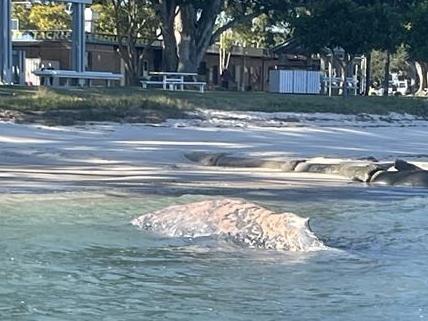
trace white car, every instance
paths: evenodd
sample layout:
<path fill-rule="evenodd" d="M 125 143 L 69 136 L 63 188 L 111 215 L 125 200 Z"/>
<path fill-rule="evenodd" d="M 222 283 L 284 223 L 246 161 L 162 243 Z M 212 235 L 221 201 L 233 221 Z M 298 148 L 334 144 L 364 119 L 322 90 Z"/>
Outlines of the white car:
<path fill-rule="evenodd" d="M 388 89 L 388 96 L 396 96 L 407 95 L 409 92 L 409 88 L 408 83 L 405 79 L 404 81 L 397 81 L 396 83 L 392 84 L 390 82 L 390 86 Z M 383 96 L 384 90 L 384 88 L 375 88 L 371 87 L 369 92 L 369 96 Z"/>

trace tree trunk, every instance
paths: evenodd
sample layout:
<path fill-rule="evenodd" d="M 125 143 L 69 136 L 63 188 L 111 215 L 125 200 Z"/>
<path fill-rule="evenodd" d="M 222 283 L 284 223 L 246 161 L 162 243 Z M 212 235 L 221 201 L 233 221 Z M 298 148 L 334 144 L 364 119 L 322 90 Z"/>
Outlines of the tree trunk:
<path fill-rule="evenodd" d="M 348 95 L 348 86 L 347 82 L 348 70 L 348 63 L 347 58 L 348 60 L 347 54 L 345 54 L 345 57 L 341 63 L 342 75 L 343 82 L 342 95 L 343 97 L 347 97 Z"/>
<path fill-rule="evenodd" d="M 178 65 L 178 71 L 183 72 L 189 72 L 196 73 L 198 68 L 199 63 L 196 59 L 196 52 L 197 50 L 195 41 L 197 13 L 193 5 L 187 5 L 181 7 L 179 12 L 176 16 L 175 29 L 175 36 L 177 43 Z"/>
<path fill-rule="evenodd" d="M 427 67 L 425 63 L 416 61 L 415 64 L 416 69 L 419 81 L 419 85 L 416 95 L 421 95 L 425 94 L 425 88 L 427 88 L 427 82 L 428 84 L 427 75 Z"/>
<path fill-rule="evenodd" d="M 424 71 L 425 71 L 423 75 L 424 75 L 424 81 L 426 86 L 422 89 L 422 95 L 426 96 L 428 93 L 428 88 L 427 90 L 428 84 L 428 64 L 424 62 L 422 64 L 424 67 Z"/>
<path fill-rule="evenodd" d="M 196 72 L 209 46 L 214 39 L 213 35 L 215 22 L 221 10 L 222 0 L 212 0 L 206 3 L 203 9 L 199 10 L 191 2 L 186 2 L 178 5 L 176 0 L 159 0 L 159 11 L 162 21 L 161 26 L 164 44 L 164 68 L 168 70 L 179 70 L 182 72 Z"/>
<path fill-rule="evenodd" d="M 163 31 L 163 39 L 164 45 L 163 49 L 162 60 L 163 70 L 166 71 L 176 71 L 178 66 L 178 57 L 177 53 L 176 40 L 174 34 L 174 32 L 169 30 L 168 32 Z"/>
<path fill-rule="evenodd" d="M 122 35 L 118 37 L 119 41 L 119 54 L 124 62 L 125 66 L 125 84 L 133 86 L 135 85 L 139 85 L 140 67 L 140 58 L 142 58 L 138 51 L 136 44 L 137 35 L 136 37 L 136 31 L 132 29 L 132 24 Z"/>
<path fill-rule="evenodd" d="M 121 46 L 119 51 L 120 55 L 123 60 L 125 64 L 125 84 L 128 86 L 138 86 L 139 84 L 139 57 L 137 49 L 133 45 L 128 44 L 127 46 Z"/>
<path fill-rule="evenodd" d="M 418 82 L 418 77 L 416 69 L 416 65 L 415 61 L 407 61 L 406 64 L 408 71 L 408 77 L 410 80 L 410 88 L 409 86 L 410 92 L 408 93 L 413 95 L 415 94 L 417 90 L 416 85 Z"/>
<path fill-rule="evenodd" d="M 178 69 L 182 72 L 196 72 L 209 46 L 217 40 L 221 33 L 238 24 L 247 21 L 259 15 L 257 11 L 245 14 L 227 23 L 214 31 L 215 23 L 226 0 L 195 1 L 157 0 L 158 7 L 158 11 L 162 21 L 161 26 L 164 45 L 164 68 L 168 70 L 174 70 Z"/>
<path fill-rule="evenodd" d="M 223 72 L 225 63 L 224 62 L 224 53 L 223 55 L 224 50 L 220 45 L 219 50 L 219 74 L 221 75 Z"/>
<path fill-rule="evenodd" d="M 370 52 L 366 54 L 366 61 L 365 80 L 365 88 L 364 95 L 367 96 L 369 95 L 369 92 L 371 84 L 371 52 Z"/>
<path fill-rule="evenodd" d="M 159 0 L 159 15 L 161 18 L 161 26 L 163 41 L 163 56 L 162 62 L 164 71 L 176 71 L 178 66 L 177 44 L 175 36 L 174 27 L 177 5 L 175 0 Z"/>
<path fill-rule="evenodd" d="M 220 48 L 219 51 L 219 74 L 221 75 L 225 69 L 228 69 L 230 64 L 231 55 L 233 48 L 233 47 L 228 51 L 227 52 L 225 48 Z"/>
<path fill-rule="evenodd" d="M 383 89 L 384 89 L 383 96 L 388 96 L 389 87 L 389 83 L 390 65 L 390 54 L 389 50 L 386 51 L 385 64 L 384 76 Z"/>

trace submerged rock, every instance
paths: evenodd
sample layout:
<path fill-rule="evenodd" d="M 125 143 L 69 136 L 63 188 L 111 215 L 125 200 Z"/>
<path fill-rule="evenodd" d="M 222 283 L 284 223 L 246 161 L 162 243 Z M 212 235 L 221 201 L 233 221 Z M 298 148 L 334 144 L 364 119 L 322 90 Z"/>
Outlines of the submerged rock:
<path fill-rule="evenodd" d="M 394 164 L 394 168 L 398 171 L 419 171 L 424 170 L 419 167 L 413 164 L 412 164 L 400 159 L 397 159 Z"/>
<path fill-rule="evenodd" d="M 332 163 L 326 163 L 315 160 L 296 159 L 279 161 L 245 157 L 237 157 L 231 156 L 225 153 L 189 153 L 184 156 L 190 160 L 206 166 L 218 166 L 248 168 L 267 168 L 287 172 L 311 173 L 322 174 L 337 175 L 348 178 L 352 181 L 357 182 L 362 182 L 377 185 L 402 186 L 419 187 L 428 187 L 428 171 L 403 160 L 396 160 L 395 163 L 389 162 L 380 162 L 375 159 L 373 161 L 369 158 L 365 161 L 348 161 Z"/>
<path fill-rule="evenodd" d="M 260 168 L 273 169 L 280 170 L 285 172 L 289 172 L 293 171 L 298 164 L 305 161 L 300 159 L 282 160 L 268 160 L 256 158 L 231 156 L 231 155 L 224 153 L 214 153 L 194 152 L 183 155 L 188 159 L 193 162 L 199 163 L 200 165 L 209 166 L 231 167 L 242 168 Z"/>
<path fill-rule="evenodd" d="M 396 160 L 394 164 L 395 171 L 386 170 L 378 172 L 371 177 L 370 183 L 373 184 L 395 186 L 424 187 L 428 188 L 428 171 L 421 168 L 415 165 L 402 160 Z"/>
<path fill-rule="evenodd" d="M 193 162 L 199 163 L 200 165 L 207 166 L 216 166 L 218 159 L 219 159 L 227 155 L 226 153 L 212 153 L 196 152 L 192 152 L 194 153 L 189 153 L 184 155 L 186 158 Z"/>
<path fill-rule="evenodd" d="M 280 171 L 289 172 L 293 171 L 296 166 L 304 160 L 286 160 L 282 161 L 272 160 L 268 160 L 253 158 L 237 157 L 229 156 L 225 155 L 217 159 L 216 166 L 230 167 L 251 168 L 260 168 L 280 170 Z"/>
<path fill-rule="evenodd" d="M 208 166 L 237 167 L 235 168 L 264 168 L 282 171 L 283 172 L 297 172 L 306 173 L 329 174 L 338 175 L 346 177 L 354 181 L 365 182 L 369 182 L 371 177 L 378 171 L 386 170 L 394 164 L 390 163 L 383 163 L 368 161 L 352 161 L 336 163 L 318 163 L 311 160 L 299 159 L 277 160 L 271 160 L 249 157 L 240 157 L 234 156 L 224 153 L 214 153 L 195 152 L 186 154 L 185 155 L 186 158 L 201 165 Z"/>
<path fill-rule="evenodd" d="M 302 172 L 324 174 L 330 174 L 337 175 L 349 178 L 353 181 L 365 182 L 369 182 L 371 178 L 376 172 L 384 170 L 389 168 L 393 164 L 385 163 L 360 163 L 348 162 L 332 164 L 314 163 L 309 162 L 305 162 L 297 165 L 295 169 L 296 172 Z"/>
<path fill-rule="evenodd" d="M 184 205 L 171 206 L 161 210 L 141 216 L 131 222 L 132 224 L 146 230 L 170 237 L 189 237 L 216 236 L 242 246 L 254 248 L 296 251 L 307 251 L 318 250 L 326 248 L 310 229 L 309 219 L 300 217 L 291 213 L 276 213 L 253 203 L 237 199 L 217 199 L 192 203 Z"/>

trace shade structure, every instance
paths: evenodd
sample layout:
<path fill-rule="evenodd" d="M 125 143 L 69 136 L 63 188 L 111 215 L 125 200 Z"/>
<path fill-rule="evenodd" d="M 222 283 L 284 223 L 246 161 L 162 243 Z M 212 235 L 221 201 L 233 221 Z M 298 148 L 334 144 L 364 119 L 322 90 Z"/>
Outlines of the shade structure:
<path fill-rule="evenodd" d="M 85 25 L 84 27 L 85 19 L 84 15 L 85 7 L 85 3 L 79 2 L 73 2 L 72 5 L 72 41 L 71 62 L 72 70 L 79 72 L 84 72 L 85 70 L 86 49 L 85 34 Z"/>
<path fill-rule="evenodd" d="M 85 71 L 86 48 L 85 35 L 85 22 L 84 13 L 86 4 L 91 4 L 93 0 L 54 0 L 54 2 L 63 2 L 72 3 L 72 39 L 71 62 L 72 70 L 79 72 Z M 11 0 L 0 0 L 0 84 L 11 84 L 12 80 L 12 45 L 11 22 L 11 10 L 12 4 Z"/>
<path fill-rule="evenodd" d="M 11 27 L 11 0 L 0 0 L 0 83 L 7 84 L 11 84 L 12 70 L 12 50 Z"/>

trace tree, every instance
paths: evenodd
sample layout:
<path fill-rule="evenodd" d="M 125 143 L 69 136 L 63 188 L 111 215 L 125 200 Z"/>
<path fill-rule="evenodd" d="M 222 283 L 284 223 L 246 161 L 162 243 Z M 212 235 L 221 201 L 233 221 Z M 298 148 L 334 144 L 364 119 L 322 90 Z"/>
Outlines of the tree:
<path fill-rule="evenodd" d="M 401 45 L 395 53 L 391 54 L 391 58 L 390 69 L 391 72 L 404 72 L 407 77 L 412 77 L 412 71 L 413 67 L 409 63 L 409 54 L 405 45 Z M 371 54 L 372 58 L 371 63 L 372 79 L 379 84 L 382 84 L 385 76 L 385 68 L 386 52 L 379 50 L 373 50 Z"/>
<path fill-rule="evenodd" d="M 138 85 L 139 79 L 141 72 L 141 66 L 140 62 L 144 54 L 144 50 L 140 51 L 137 45 L 138 41 L 144 41 L 146 46 L 150 45 L 158 38 L 157 29 L 159 25 L 159 21 L 155 13 L 151 2 L 147 0 L 105 0 L 97 2 L 93 7 L 94 11 L 98 13 L 97 30 L 101 32 L 116 34 L 119 48 L 119 53 L 124 62 L 126 71 L 126 83 L 129 85 Z"/>
<path fill-rule="evenodd" d="M 428 61 L 428 44 L 426 40 L 426 36 L 428 32 L 428 1 L 422 1 L 412 9 L 408 17 L 406 40 L 411 58 L 415 60 L 419 81 L 419 88 L 417 94 L 422 94 L 428 85 L 427 80 L 427 75 L 428 67 L 426 62 Z"/>
<path fill-rule="evenodd" d="M 164 45 L 164 63 L 166 71 L 177 70 L 191 72 L 196 72 L 201 61 L 208 47 L 219 39 L 220 35 L 227 30 L 232 28 L 240 24 L 250 21 L 263 13 L 268 13 L 277 7 L 288 11 L 290 4 L 289 0 L 217 0 L 206 1 L 200 0 L 156 0 L 157 13 L 161 19 L 161 26 Z M 222 24 L 215 24 L 221 15 L 224 19 Z"/>
<path fill-rule="evenodd" d="M 238 44 L 236 37 L 236 36 L 230 29 L 229 32 L 225 32 L 220 36 L 219 43 L 219 71 L 220 75 L 223 74 L 223 71 L 229 68 L 230 60 L 234 47 Z"/>
<path fill-rule="evenodd" d="M 371 53 L 371 60 L 370 64 L 371 74 L 371 80 L 375 83 L 382 86 L 385 73 L 385 52 L 381 50 L 373 50 Z"/>
<path fill-rule="evenodd" d="M 371 31 L 373 24 L 373 12 L 366 7 L 358 4 L 351 0 L 320 0 L 307 7 L 295 20 L 294 24 L 295 28 L 294 35 L 303 45 L 314 52 L 319 52 L 328 47 L 331 51 L 339 47 L 344 50 L 344 59 L 341 61 L 345 76 L 349 73 L 348 68 L 350 63 L 356 55 L 368 52 L 371 48 L 374 40 L 371 35 Z M 346 80 L 343 94 L 347 95 Z"/>
<path fill-rule="evenodd" d="M 71 27 L 71 15 L 68 13 L 64 4 L 36 4 L 29 6 L 16 3 L 13 7 L 13 17 L 19 20 L 20 30 L 27 30 L 31 29 L 38 30 L 69 30 Z"/>
<path fill-rule="evenodd" d="M 388 95 L 390 65 L 391 61 L 391 56 L 403 42 L 404 22 L 405 14 L 415 1 L 392 0 L 323 0 L 318 1 L 307 7 L 309 13 L 297 19 L 296 33 L 308 45 L 314 47 L 326 46 L 330 48 L 339 47 L 344 49 L 347 57 L 351 57 L 355 54 L 364 54 L 369 58 L 373 49 L 385 51 L 384 72 L 384 94 Z"/>
<path fill-rule="evenodd" d="M 251 21 L 245 22 L 233 28 L 227 30 L 221 34 L 217 42 L 219 46 L 220 75 L 224 69 L 228 69 L 232 52 L 237 46 L 245 47 L 266 48 L 271 48 L 284 42 L 286 37 L 286 32 L 278 27 L 276 27 L 268 15 L 264 14 L 252 19 Z M 225 24 L 219 18 L 217 24 L 222 25 Z"/>
<path fill-rule="evenodd" d="M 47 5 L 37 4 L 32 6 L 29 16 L 29 23 L 34 26 L 38 30 L 69 30 L 71 27 L 71 16 L 66 10 L 66 6 L 63 4 Z"/>
<path fill-rule="evenodd" d="M 373 13 L 373 19 L 372 32 L 374 36 L 373 49 L 385 50 L 384 80 L 383 84 L 384 96 L 388 96 L 391 54 L 395 52 L 402 43 L 404 30 L 404 14 L 403 16 L 404 5 L 397 0 L 387 0 L 375 2 L 371 7 Z"/>
<path fill-rule="evenodd" d="M 15 3 L 12 7 L 12 18 L 17 19 L 19 22 L 19 28 L 22 30 L 26 30 L 35 29 L 35 25 L 34 27 L 29 20 L 29 16 L 31 11 L 31 7 L 26 5 L 23 5 L 19 3 Z"/>
<path fill-rule="evenodd" d="M 258 48 L 271 48 L 283 43 L 287 40 L 288 33 L 287 29 L 282 26 L 278 26 L 277 21 L 274 21 L 270 15 L 263 14 L 251 20 L 241 24 L 232 29 L 240 43 L 244 43 L 250 46 Z"/>
<path fill-rule="evenodd" d="M 95 24 L 95 31 L 98 33 L 104 33 L 114 35 L 117 31 L 116 29 L 117 23 L 115 20 L 114 8 L 113 8 L 112 4 L 107 1 L 98 1 L 90 7 L 93 12 L 93 16 Z"/>

